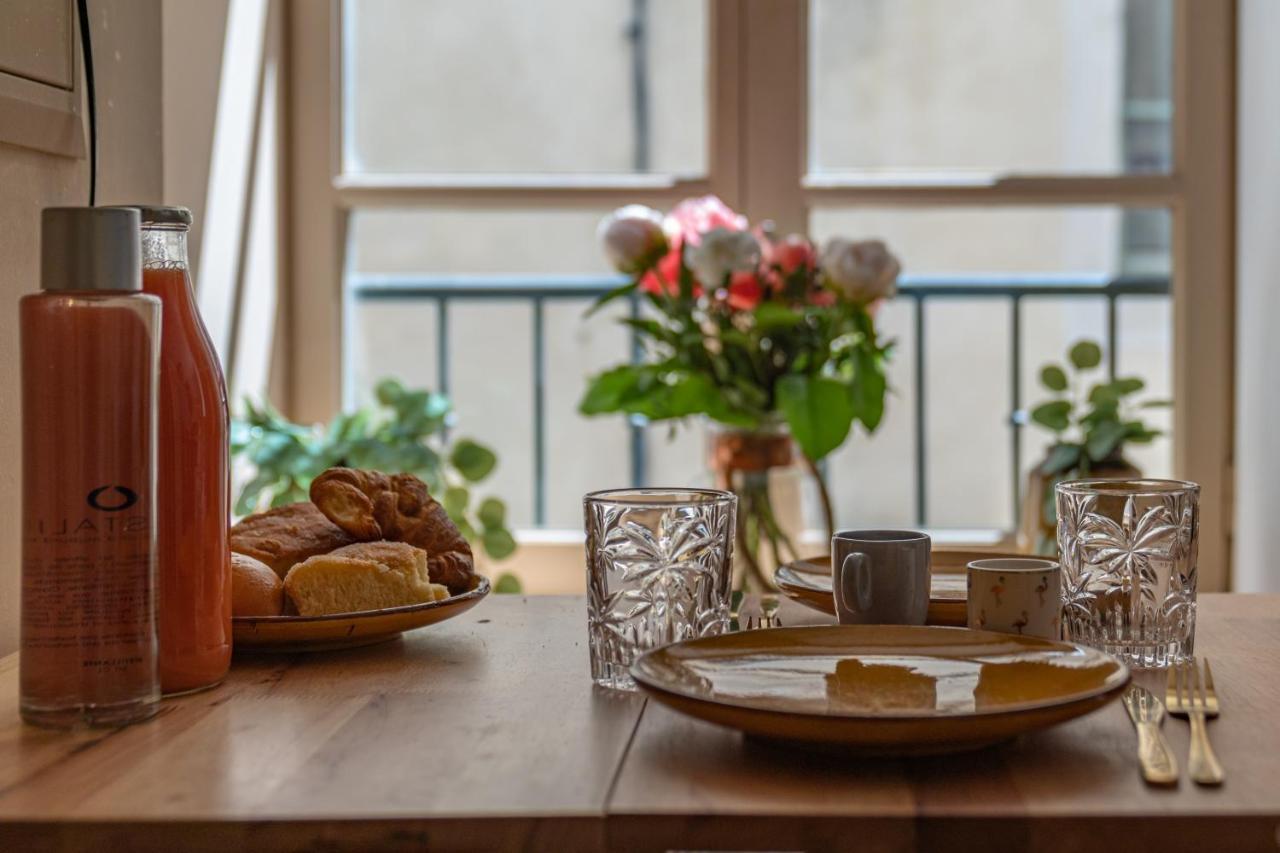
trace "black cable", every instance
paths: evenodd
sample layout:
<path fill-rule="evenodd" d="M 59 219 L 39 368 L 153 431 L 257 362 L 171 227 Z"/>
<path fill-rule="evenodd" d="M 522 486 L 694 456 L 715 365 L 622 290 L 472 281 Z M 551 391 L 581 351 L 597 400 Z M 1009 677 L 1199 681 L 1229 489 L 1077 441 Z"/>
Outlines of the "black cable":
<path fill-rule="evenodd" d="M 82 52 L 84 62 L 89 125 L 90 151 L 89 206 L 94 206 L 96 202 L 96 189 L 98 153 L 96 97 L 93 58 L 90 31 L 91 29 L 86 0 L 77 0 Z"/>

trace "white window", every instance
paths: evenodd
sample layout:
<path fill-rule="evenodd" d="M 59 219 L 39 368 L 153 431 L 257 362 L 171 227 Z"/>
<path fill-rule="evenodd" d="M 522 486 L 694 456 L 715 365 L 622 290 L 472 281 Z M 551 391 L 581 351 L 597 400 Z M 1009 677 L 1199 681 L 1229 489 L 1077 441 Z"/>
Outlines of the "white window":
<path fill-rule="evenodd" d="M 1202 576 L 1209 587 L 1225 583 L 1230 505 L 1230 131 L 1232 3 L 1179 0 L 973 0 L 960 7 L 945 0 L 567 0 L 454 3 L 438 0 L 361 0 L 293 6 L 289 84 L 293 165 L 289 403 L 295 416 L 321 418 L 364 399 L 381 375 L 449 391 L 459 411 L 459 429 L 493 444 L 502 458 L 497 484 L 520 527 L 576 528 L 582 492 L 644 476 L 652 483 L 689 482 L 705 476 L 700 430 L 634 429 L 618 418 L 583 420 L 574 411 L 586 374 L 627 356 L 630 340 L 607 316 L 581 317 L 592 296 L 613 281 L 594 239 L 595 222 L 613 206 L 638 200 L 663 209 L 690 195 L 713 192 L 750 216 L 814 235 L 883 236 L 905 262 L 904 291 L 881 315 L 899 341 L 887 418 L 875 437 L 856 436 L 828 463 L 841 521 L 990 530 L 1014 525 L 1018 483 L 1043 452 L 1048 437 L 1009 418 L 1036 398 L 1036 369 L 1081 336 L 1115 342 L 1114 367 L 1147 378 L 1155 395 L 1175 397 L 1169 435 L 1134 458 L 1149 474 L 1185 476 L 1203 484 Z"/>

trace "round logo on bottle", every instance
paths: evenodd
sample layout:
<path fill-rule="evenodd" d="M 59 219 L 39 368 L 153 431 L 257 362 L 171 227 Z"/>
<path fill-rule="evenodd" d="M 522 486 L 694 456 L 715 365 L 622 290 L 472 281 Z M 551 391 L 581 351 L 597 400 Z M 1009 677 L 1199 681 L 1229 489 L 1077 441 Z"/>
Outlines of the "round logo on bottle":
<path fill-rule="evenodd" d="M 86 500 L 90 506 L 101 511 L 112 512 L 121 511 L 132 507 L 138 500 L 137 494 L 132 490 L 126 487 L 117 485 L 109 485 L 96 488 L 89 493 Z"/>

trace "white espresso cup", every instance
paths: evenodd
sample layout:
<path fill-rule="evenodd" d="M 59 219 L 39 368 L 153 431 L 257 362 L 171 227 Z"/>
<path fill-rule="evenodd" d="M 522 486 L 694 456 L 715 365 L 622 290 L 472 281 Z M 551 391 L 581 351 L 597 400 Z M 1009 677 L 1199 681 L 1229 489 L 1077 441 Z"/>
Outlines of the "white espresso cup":
<path fill-rule="evenodd" d="M 967 625 L 971 628 L 1059 640 L 1061 621 L 1060 565 L 1056 562 L 1033 558 L 993 558 L 970 562 L 967 567 Z"/>

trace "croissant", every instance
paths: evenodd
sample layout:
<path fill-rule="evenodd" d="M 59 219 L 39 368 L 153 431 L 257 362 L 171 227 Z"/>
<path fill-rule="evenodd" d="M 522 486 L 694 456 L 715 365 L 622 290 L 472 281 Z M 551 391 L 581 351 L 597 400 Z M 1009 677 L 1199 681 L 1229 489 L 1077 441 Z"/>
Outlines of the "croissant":
<path fill-rule="evenodd" d="M 408 543 L 427 552 L 429 576 L 432 582 L 443 584 L 454 594 L 469 590 L 474 574 L 474 558 L 470 547 L 441 504 L 432 498 L 423 482 L 410 474 L 387 475 L 376 471 L 345 468 L 331 468 L 315 479 L 309 488 L 312 501 L 328 519 L 357 540 L 368 541 L 383 539 Z"/>

